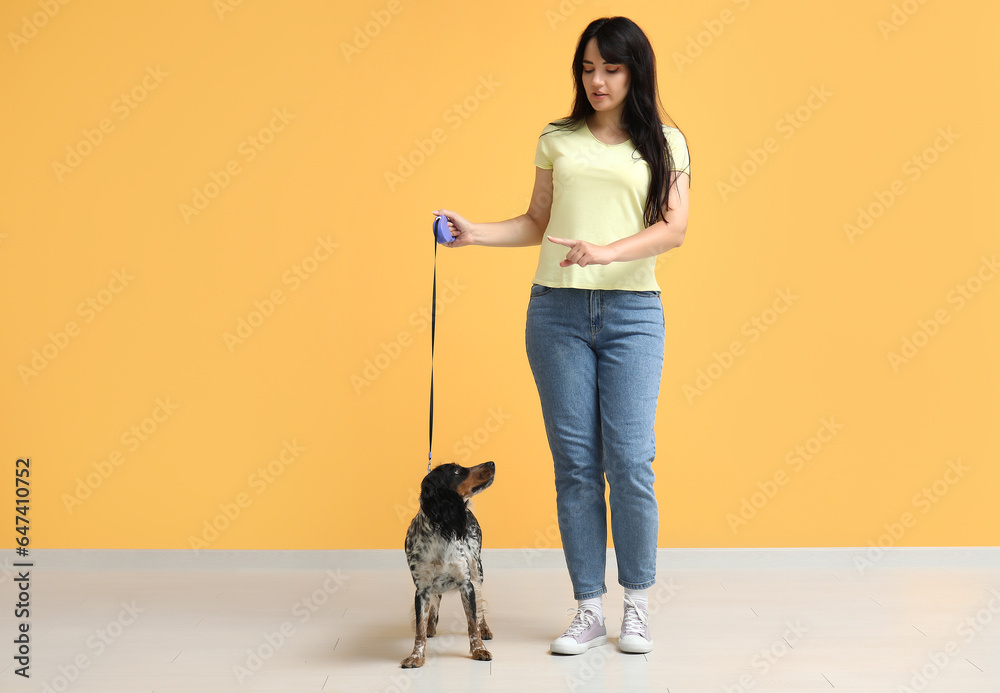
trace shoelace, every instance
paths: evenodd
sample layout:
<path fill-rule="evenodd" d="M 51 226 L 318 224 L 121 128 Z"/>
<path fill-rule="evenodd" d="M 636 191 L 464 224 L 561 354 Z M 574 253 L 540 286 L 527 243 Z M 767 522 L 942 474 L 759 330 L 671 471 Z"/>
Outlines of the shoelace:
<path fill-rule="evenodd" d="M 626 606 L 622 626 L 622 635 L 634 634 L 644 636 L 645 627 L 648 623 L 648 614 L 644 611 L 629 597 L 625 594 L 624 598 Z"/>
<path fill-rule="evenodd" d="M 562 637 L 575 637 L 581 634 L 597 622 L 596 615 L 584 608 L 566 610 L 570 614 L 575 614 L 573 621 Z"/>

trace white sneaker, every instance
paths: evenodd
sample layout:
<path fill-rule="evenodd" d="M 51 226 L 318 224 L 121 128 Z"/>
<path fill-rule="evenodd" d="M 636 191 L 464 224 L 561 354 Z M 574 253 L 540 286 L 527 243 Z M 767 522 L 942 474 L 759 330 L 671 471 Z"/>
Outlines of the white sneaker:
<path fill-rule="evenodd" d="M 570 613 L 575 613 L 574 618 L 566 632 L 551 643 L 550 648 L 551 653 L 573 655 L 582 654 L 590 648 L 607 644 L 606 627 L 595 613 L 585 608 L 578 608 L 574 611 L 570 609 Z"/>
<path fill-rule="evenodd" d="M 619 643 L 619 647 L 622 652 L 646 654 L 653 649 L 653 645 L 648 626 L 648 606 L 636 604 L 629 596 L 624 595 L 625 607 Z"/>

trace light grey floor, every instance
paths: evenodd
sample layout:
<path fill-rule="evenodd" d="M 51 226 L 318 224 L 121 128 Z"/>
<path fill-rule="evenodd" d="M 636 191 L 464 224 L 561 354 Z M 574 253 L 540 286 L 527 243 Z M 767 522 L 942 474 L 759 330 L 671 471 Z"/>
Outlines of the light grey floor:
<path fill-rule="evenodd" d="M 1000 691 L 1000 550 L 894 549 L 879 555 L 848 549 L 660 551 L 657 586 L 650 592 L 655 649 L 648 655 L 626 655 L 617 650 L 621 595 L 610 551 L 605 609 L 610 644 L 573 658 L 548 654 L 548 643 L 568 625 L 571 591 L 560 551 L 487 550 L 483 553 L 493 662 L 471 661 L 459 598 L 454 593 L 444 598 L 439 636 L 429 642 L 427 664 L 421 670 L 401 670 L 398 663 L 412 648 L 412 586 L 401 551 L 308 552 L 34 551 L 30 585 L 30 681 L 16 675 L 12 640 L 19 634 L 13 608 L 19 593 L 9 557 L 0 562 L 0 652 L 0 690 L 41 692 L 360 691 L 667 691 L 677 693 L 835 690 L 846 692 L 940 691 L 970 693 Z"/>

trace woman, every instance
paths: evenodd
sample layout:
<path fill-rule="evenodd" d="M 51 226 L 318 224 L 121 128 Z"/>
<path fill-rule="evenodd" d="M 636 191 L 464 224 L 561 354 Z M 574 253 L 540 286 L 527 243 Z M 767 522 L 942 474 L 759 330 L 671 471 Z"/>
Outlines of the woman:
<path fill-rule="evenodd" d="M 655 256 L 682 244 L 687 223 L 689 162 L 685 139 L 679 130 L 661 123 L 653 50 L 642 29 L 625 17 L 595 19 L 582 33 L 574 56 L 575 102 L 570 116 L 545 126 L 537 144 L 535 184 L 527 213 L 502 222 L 472 223 L 450 209 L 434 211 L 447 216 L 454 239 L 448 247 L 542 245 L 530 295 L 526 329 L 527 356 L 535 379 L 555 469 L 558 520 L 566 560 L 578 606 L 568 630 L 551 644 L 552 653 L 579 654 L 607 642 L 602 606 L 607 542 L 605 476 L 610 489 L 611 522 L 620 583 L 624 588 L 624 615 L 619 644 L 622 652 L 647 653 L 653 648 L 648 626 L 648 589 L 654 584 L 659 512 L 653 488 L 654 424 L 664 350 L 663 310 L 655 274 Z"/>

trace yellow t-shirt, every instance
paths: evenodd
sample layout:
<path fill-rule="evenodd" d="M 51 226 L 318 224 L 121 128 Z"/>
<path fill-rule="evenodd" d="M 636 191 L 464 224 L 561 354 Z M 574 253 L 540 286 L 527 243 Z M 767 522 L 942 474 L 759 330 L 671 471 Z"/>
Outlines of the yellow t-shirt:
<path fill-rule="evenodd" d="M 549 222 L 544 234 L 567 239 L 578 239 L 601 245 L 635 234 L 645 228 L 644 211 L 651 175 L 649 165 L 639 154 L 631 140 L 615 145 L 604 144 L 593 135 L 584 120 L 576 130 L 561 130 L 550 124 L 546 125 L 538 142 L 534 164 L 541 168 L 553 170 L 553 197 Z M 659 291 L 654 271 L 656 257 L 605 265 L 560 267 L 558 263 L 565 259 L 568 249 L 543 237 L 534 283 L 550 287 L 647 291 Z M 690 161 L 685 139 L 678 128 L 662 125 L 673 160 L 673 169 L 690 174 Z"/>

